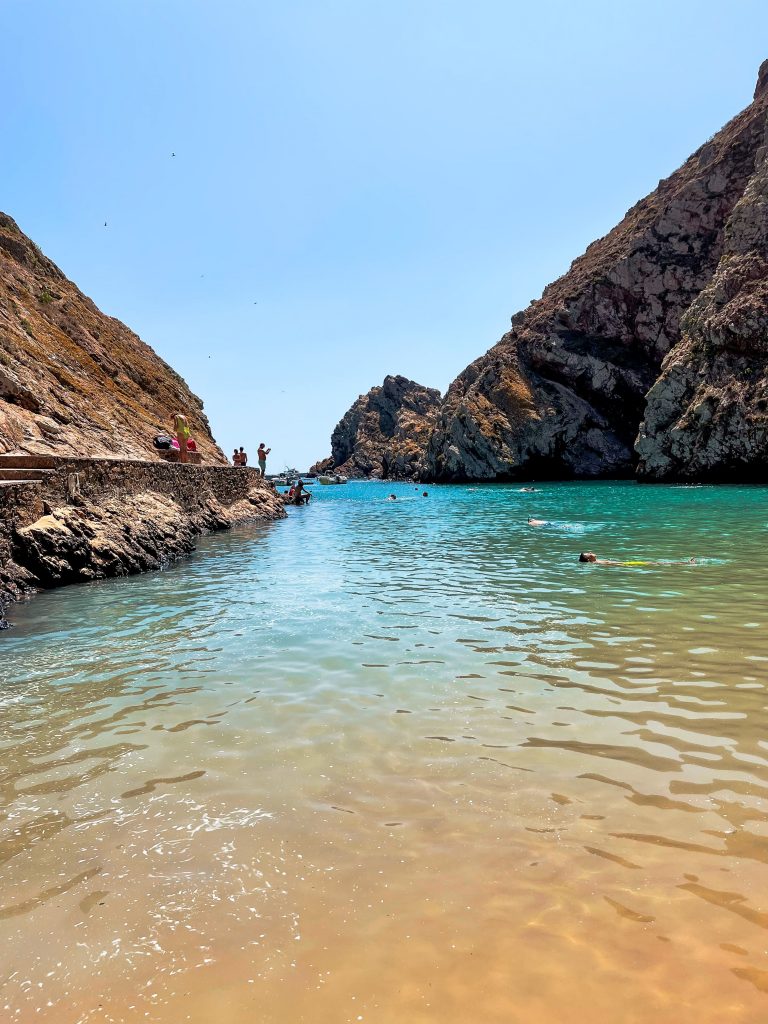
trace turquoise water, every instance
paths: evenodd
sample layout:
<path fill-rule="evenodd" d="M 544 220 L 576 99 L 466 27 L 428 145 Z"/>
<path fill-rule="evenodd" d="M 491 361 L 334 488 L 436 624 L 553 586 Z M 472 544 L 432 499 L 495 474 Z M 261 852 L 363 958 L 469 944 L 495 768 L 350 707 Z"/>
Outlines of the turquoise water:
<path fill-rule="evenodd" d="M 0 934 L 4 951 L 0 1004 L 12 1021 L 388 1021 L 759 1021 L 768 1018 L 768 875 L 766 687 L 768 488 L 642 487 L 631 483 L 541 484 L 535 494 L 511 487 L 438 487 L 365 483 L 314 488 L 315 501 L 276 524 L 248 526 L 202 539 L 195 555 L 159 573 L 45 593 L 12 609 L 13 630 L 0 637 L 2 724 L 0 728 Z M 581 549 L 607 559 L 698 563 L 623 567 L 578 564 Z"/>

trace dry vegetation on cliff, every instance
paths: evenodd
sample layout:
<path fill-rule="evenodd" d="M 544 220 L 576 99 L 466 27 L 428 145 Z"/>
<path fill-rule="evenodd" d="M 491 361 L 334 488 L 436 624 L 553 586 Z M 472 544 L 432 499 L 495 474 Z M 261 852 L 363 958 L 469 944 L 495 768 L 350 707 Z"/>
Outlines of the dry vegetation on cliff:
<path fill-rule="evenodd" d="M 186 413 L 205 463 L 227 462 L 213 439 L 199 399 L 193 395 L 181 377 L 121 322 L 102 313 L 20 230 L 11 217 L 0 213 L 0 452 L 13 452 L 157 458 L 151 443 L 159 425 L 167 425 L 176 410 Z"/>

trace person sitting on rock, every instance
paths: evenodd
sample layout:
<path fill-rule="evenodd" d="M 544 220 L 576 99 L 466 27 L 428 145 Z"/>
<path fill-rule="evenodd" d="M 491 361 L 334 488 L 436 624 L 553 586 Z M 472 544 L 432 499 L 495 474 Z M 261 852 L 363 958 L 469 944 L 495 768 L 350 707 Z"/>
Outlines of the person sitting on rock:
<path fill-rule="evenodd" d="M 305 488 L 303 480 L 299 479 L 295 486 L 293 499 L 295 504 L 299 505 L 308 503 L 312 494 Z"/>

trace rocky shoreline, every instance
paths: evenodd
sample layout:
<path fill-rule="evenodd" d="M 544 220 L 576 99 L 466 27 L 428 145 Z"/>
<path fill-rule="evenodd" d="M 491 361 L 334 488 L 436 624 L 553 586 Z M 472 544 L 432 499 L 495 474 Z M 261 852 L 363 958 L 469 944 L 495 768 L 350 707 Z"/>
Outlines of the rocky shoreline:
<path fill-rule="evenodd" d="M 15 460 L 5 457 L 0 463 L 19 462 L 10 471 L 37 478 L 0 481 L 0 619 L 9 603 L 30 592 L 69 584 L 152 571 L 194 550 L 196 539 L 205 532 L 227 529 L 246 520 L 276 520 L 286 515 L 281 495 L 253 469 L 169 464 L 136 460 L 45 458 L 22 457 Z M 39 464 L 25 469 L 24 462 Z"/>

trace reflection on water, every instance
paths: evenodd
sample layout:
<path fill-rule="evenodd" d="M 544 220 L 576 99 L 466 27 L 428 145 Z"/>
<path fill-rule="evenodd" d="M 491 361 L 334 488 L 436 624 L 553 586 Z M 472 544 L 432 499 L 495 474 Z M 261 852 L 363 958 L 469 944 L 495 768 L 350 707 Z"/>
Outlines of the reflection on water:
<path fill-rule="evenodd" d="M 11 613 L 17 627 L 0 641 L 0 941 L 0 1006 L 7 1021 L 209 1023 L 466 1022 L 755 1022 L 768 1019 L 768 741 L 766 737 L 768 515 L 764 488 L 642 488 L 631 484 L 543 485 L 537 494 L 510 488 L 420 488 L 363 484 L 317 489 L 317 501 L 281 522 L 204 539 L 196 556 L 162 573 L 43 594 Z M 622 560 L 708 558 L 697 566 L 603 567 L 576 563 L 585 539 L 600 557 Z M 558 527 L 530 528 L 528 515 Z"/>

